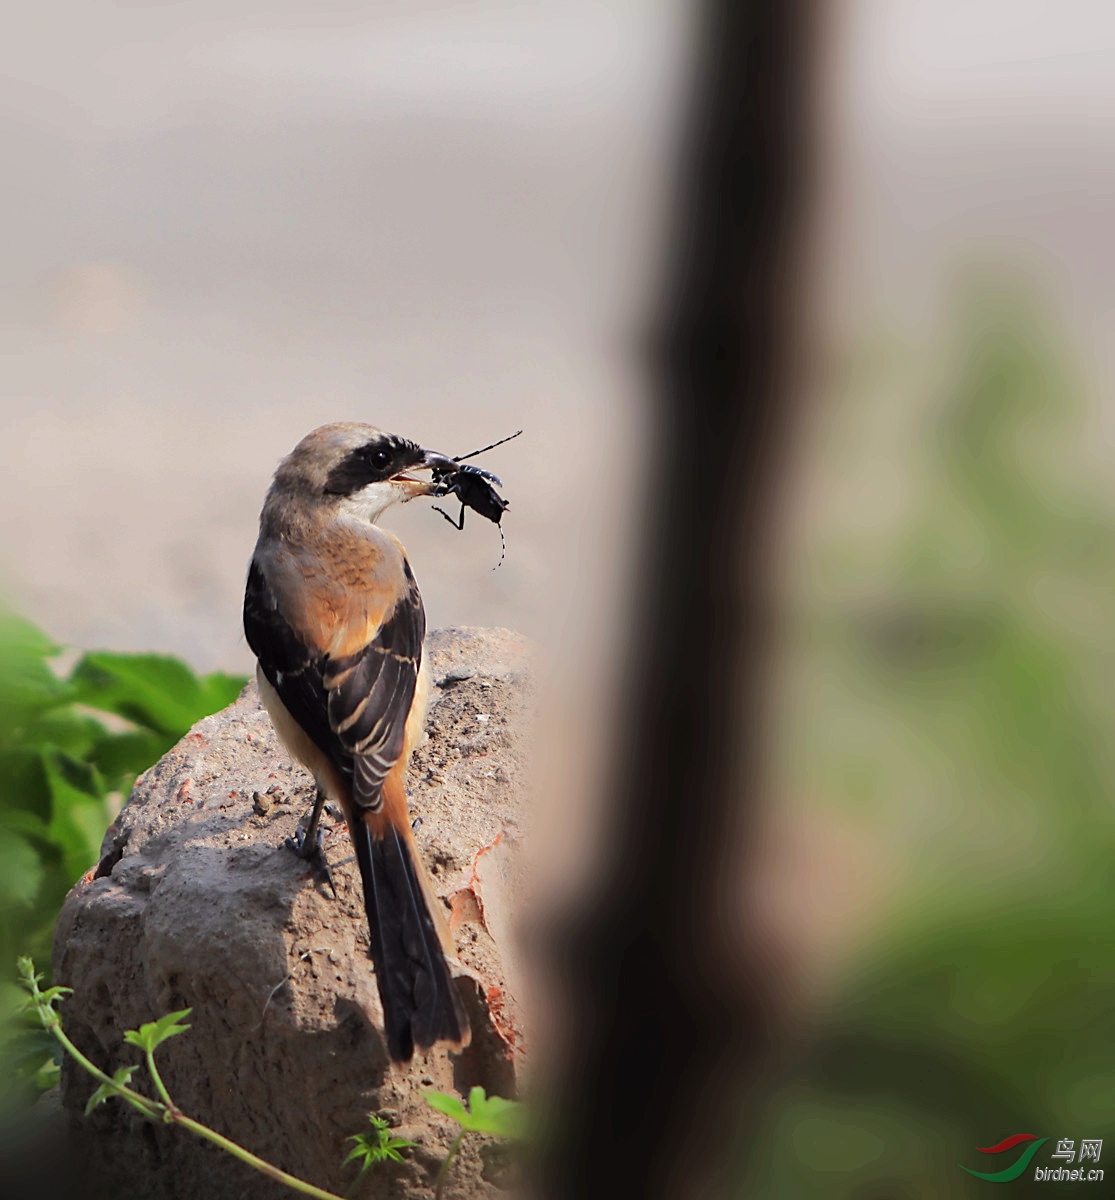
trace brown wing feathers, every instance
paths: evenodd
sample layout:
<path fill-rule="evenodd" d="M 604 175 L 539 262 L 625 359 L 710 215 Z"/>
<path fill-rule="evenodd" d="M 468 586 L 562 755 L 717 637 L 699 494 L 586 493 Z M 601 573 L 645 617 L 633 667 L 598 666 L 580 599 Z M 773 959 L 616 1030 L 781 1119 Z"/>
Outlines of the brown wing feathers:
<path fill-rule="evenodd" d="M 344 799 L 360 867 L 389 1053 L 397 1061 L 410 1060 L 415 1044 L 424 1049 L 441 1039 L 459 1046 L 469 1042 L 469 1027 L 445 960 L 410 833 L 402 771 L 406 726 L 417 684 L 426 622 L 420 594 L 404 557 L 406 589 L 372 639 L 351 653 L 334 656 L 312 649 L 286 617 L 262 567 L 253 560 L 245 601 L 245 629 L 248 642 L 286 709 L 352 788 Z M 331 644 L 352 644 L 342 628 Z"/>
<path fill-rule="evenodd" d="M 312 650 L 287 618 L 259 562 L 253 561 L 249 574 L 244 616 L 246 637 L 265 674 L 292 716 L 347 780 L 355 780 L 353 799 L 358 806 L 379 809 L 382 781 L 402 755 L 407 717 L 414 697 L 425 630 L 424 612 L 419 592 L 407 565 L 408 590 L 372 640 L 355 653 L 337 658 Z"/>
<path fill-rule="evenodd" d="M 321 655 L 310 649 L 280 608 L 278 598 L 258 561 L 254 558 L 249 569 L 243 614 L 246 639 L 268 681 L 276 691 L 290 715 L 344 777 L 351 779 L 353 762 L 329 724 Z"/>
<path fill-rule="evenodd" d="M 324 679 L 328 694 L 328 716 L 330 725 L 354 759 L 353 800 L 357 807 L 378 811 L 382 804 L 382 783 L 403 753 L 406 724 L 416 688 L 425 628 L 424 612 L 419 593 L 407 566 L 408 591 L 372 641 L 359 652 L 342 659 L 328 659 Z"/>

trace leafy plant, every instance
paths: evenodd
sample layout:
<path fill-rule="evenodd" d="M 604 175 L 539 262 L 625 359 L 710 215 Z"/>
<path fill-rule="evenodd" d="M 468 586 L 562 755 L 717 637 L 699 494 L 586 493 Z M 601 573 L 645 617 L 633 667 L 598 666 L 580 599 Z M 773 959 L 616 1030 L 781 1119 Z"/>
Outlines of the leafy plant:
<path fill-rule="evenodd" d="M 119 1067 L 111 1077 L 84 1056 L 64 1032 L 56 1004 L 73 989 L 57 986 L 41 989 L 42 974 L 36 974 L 31 958 L 21 957 L 18 963 L 20 981 L 30 994 L 26 1006 L 40 1024 L 99 1084 L 87 1103 L 86 1114 L 111 1098 L 120 1097 L 148 1120 L 180 1126 L 214 1144 L 254 1169 L 293 1190 L 320 1200 L 339 1200 L 343 1198 L 282 1171 L 209 1127 L 187 1116 L 172 1100 L 155 1062 L 155 1050 L 166 1040 L 191 1028 L 181 1022 L 191 1010 L 181 1010 L 125 1033 L 125 1041 L 144 1052 L 148 1073 L 161 1100 L 155 1100 L 130 1087 L 132 1075 L 140 1068 L 134 1065 Z"/>
<path fill-rule="evenodd" d="M 0 608 L 0 949 L 1 961 L 12 961 L 19 953 L 49 957 L 55 919 L 70 886 L 96 862 L 106 828 L 139 773 L 154 763 L 198 720 L 233 701 L 246 680 L 218 673 L 199 678 L 185 664 L 165 656 L 100 652 L 84 654 L 68 673 L 58 670 L 56 661 L 64 649 L 26 619 Z M 58 1070 L 53 1041 L 19 1015 L 19 989 L 0 980 L 0 1071 L 6 1103 L 20 1103 L 54 1084 Z"/>
<path fill-rule="evenodd" d="M 354 1142 L 355 1146 L 345 1159 L 345 1164 L 354 1161 L 361 1161 L 359 1172 L 346 1194 L 351 1196 L 372 1167 L 388 1161 L 403 1162 L 402 1150 L 411 1148 L 416 1144 L 410 1140 L 393 1136 L 387 1121 L 376 1114 L 368 1113 L 368 1120 L 372 1128 L 372 1132 L 353 1135 L 346 1140 Z"/>
<path fill-rule="evenodd" d="M 461 1130 L 454 1140 L 438 1174 L 435 1190 L 435 1200 L 440 1200 L 445 1179 L 466 1133 L 471 1132 L 486 1133 L 501 1137 L 517 1139 L 523 1137 L 523 1110 L 519 1103 L 495 1096 L 487 1097 L 483 1087 L 475 1086 L 470 1091 L 468 1108 L 456 1097 L 437 1091 L 425 1092 L 424 1097 L 431 1107 L 450 1117 L 461 1126 Z"/>
<path fill-rule="evenodd" d="M 173 1036 L 186 1032 L 190 1027 L 181 1023 L 181 1019 L 189 1015 L 191 1008 L 165 1015 L 154 1022 L 142 1025 L 139 1030 L 127 1030 L 124 1035 L 125 1042 L 137 1046 L 145 1053 L 149 1073 L 166 1107 L 173 1110 L 174 1106 L 157 1070 L 154 1060 L 154 1050 L 164 1041 Z"/>
<path fill-rule="evenodd" d="M 64 650 L 30 622 L 0 609 L 0 952 L 8 962 L 21 953 L 48 955 L 55 917 L 70 886 L 96 861 L 105 829 L 137 776 L 168 750 L 196 721 L 230 703 L 244 686 L 244 678 L 217 673 L 200 678 L 175 658 L 146 654 L 87 653 L 68 674 L 56 671 L 54 662 Z"/>
<path fill-rule="evenodd" d="M 204 1138 L 258 1171 L 293 1190 L 320 1200 L 348 1200 L 372 1167 L 387 1161 L 403 1162 L 402 1152 L 416 1143 L 393 1135 L 386 1119 L 369 1112 L 370 1132 L 353 1135 L 347 1139 L 355 1144 L 343 1163 L 360 1162 L 359 1172 L 343 1198 L 282 1171 L 216 1131 L 186 1115 L 173 1101 L 157 1066 L 154 1053 L 162 1043 L 191 1029 L 184 1021 L 192 1009 L 176 1011 L 124 1033 L 124 1041 L 143 1052 L 147 1071 L 159 1097 L 157 1101 L 130 1086 L 139 1064 L 119 1066 L 110 1077 L 80 1051 L 64 1031 L 56 1004 L 73 990 L 62 986 L 41 987 L 43 975 L 35 972 L 33 961 L 26 956 L 17 960 L 20 983 L 29 994 L 22 1009 L 35 1021 L 41 1031 L 99 1082 L 85 1106 L 86 1115 L 110 1099 L 121 1098 L 150 1121 L 181 1126 Z M 467 1132 L 487 1133 L 510 1139 L 523 1136 L 522 1105 L 499 1097 L 487 1097 L 482 1087 L 472 1088 L 467 1109 L 458 1098 L 436 1091 L 424 1093 L 428 1105 L 454 1119 L 461 1127 L 438 1174 L 434 1200 L 440 1200 L 446 1175 Z"/>

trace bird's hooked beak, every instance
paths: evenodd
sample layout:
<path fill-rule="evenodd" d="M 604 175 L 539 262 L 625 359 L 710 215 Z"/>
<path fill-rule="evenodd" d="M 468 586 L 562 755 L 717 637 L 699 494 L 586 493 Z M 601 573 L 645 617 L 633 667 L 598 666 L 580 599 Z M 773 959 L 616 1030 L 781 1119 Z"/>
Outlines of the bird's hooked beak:
<path fill-rule="evenodd" d="M 455 461 L 440 452 L 425 450 L 421 461 L 403 469 L 391 476 L 391 482 L 403 492 L 406 500 L 428 495 L 441 495 L 445 487 L 437 477 L 439 473 L 443 473 L 458 469 Z M 412 473 L 427 470 L 432 471 L 431 478 L 418 478 Z"/>
<path fill-rule="evenodd" d="M 425 451 L 423 466 L 441 472 L 458 471 L 458 465 L 455 460 L 437 451 Z"/>

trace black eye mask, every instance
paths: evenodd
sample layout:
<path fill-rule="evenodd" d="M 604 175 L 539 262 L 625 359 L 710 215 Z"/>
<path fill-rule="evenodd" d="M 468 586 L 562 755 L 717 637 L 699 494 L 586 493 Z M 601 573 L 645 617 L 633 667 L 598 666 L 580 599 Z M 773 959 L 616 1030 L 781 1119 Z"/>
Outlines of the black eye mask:
<path fill-rule="evenodd" d="M 363 445 L 351 450 L 330 472 L 323 489 L 327 494 L 351 495 L 372 483 L 381 482 L 408 468 L 421 465 L 425 454 L 415 443 L 399 438 L 388 438 Z"/>

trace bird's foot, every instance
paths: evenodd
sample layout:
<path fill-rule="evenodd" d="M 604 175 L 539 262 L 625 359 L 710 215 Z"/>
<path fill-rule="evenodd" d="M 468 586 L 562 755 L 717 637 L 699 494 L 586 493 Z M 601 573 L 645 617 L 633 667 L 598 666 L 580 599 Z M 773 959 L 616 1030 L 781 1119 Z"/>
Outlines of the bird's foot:
<path fill-rule="evenodd" d="M 335 898 L 338 897 L 331 869 L 325 854 L 324 845 L 325 829 L 319 825 L 314 836 L 308 840 L 303 830 L 299 828 L 292 837 L 285 839 L 284 845 L 309 864 L 319 878 L 327 882 Z"/>

